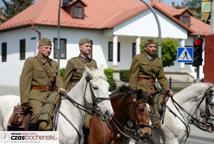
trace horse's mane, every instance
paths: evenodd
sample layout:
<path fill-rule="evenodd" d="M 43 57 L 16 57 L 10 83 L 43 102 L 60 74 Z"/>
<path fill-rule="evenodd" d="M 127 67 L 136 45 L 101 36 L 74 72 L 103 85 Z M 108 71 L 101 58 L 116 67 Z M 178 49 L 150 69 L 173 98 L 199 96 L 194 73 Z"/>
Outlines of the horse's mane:
<path fill-rule="evenodd" d="M 132 88 L 127 85 L 123 85 L 119 87 L 118 91 L 121 92 L 134 91 Z"/>
<path fill-rule="evenodd" d="M 208 87 L 213 85 L 212 83 L 202 82 L 199 82 L 195 83 L 183 89 L 177 93 L 176 93 L 174 97 L 178 100 L 181 99 L 183 99 L 182 95 L 185 95 L 187 98 L 187 96 L 191 97 L 196 94 L 199 95 L 201 95 L 205 93 L 205 92 L 208 88 Z M 195 90 L 197 90 L 198 93 L 197 94 Z"/>
<path fill-rule="evenodd" d="M 116 91 L 112 92 L 112 94 L 115 93 L 135 93 L 136 91 L 127 85 L 123 84 L 123 85 L 119 87 Z"/>
<path fill-rule="evenodd" d="M 111 98 L 114 97 L 118 96 L 121 92 L 121 95 L 123 93 L 127 93 L 123 96 L 127 96 L 132 95 L 137 91 L 134 90 L 130 87 L 124 84 L 125 85 L 120 86 L 119 88 L 112 92 L 110 96 Z"/>

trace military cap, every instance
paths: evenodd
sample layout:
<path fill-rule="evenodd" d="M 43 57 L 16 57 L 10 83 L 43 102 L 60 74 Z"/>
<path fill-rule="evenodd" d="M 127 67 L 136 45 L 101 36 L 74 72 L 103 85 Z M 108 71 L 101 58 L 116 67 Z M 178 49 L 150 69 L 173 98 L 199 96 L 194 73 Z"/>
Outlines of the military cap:
<path fill-rule="evenodd" d="M 145 47 L 146 47 L 151 44 L 156 44 L 157 46 L 157 44 L 153 39 L 149 39 L 145 41 L 144 46 Z"/>
<path fill-rule="evenodd" d="M 41 38 L 39 41 L 39 47 L 42 46 L 52 46 L 51 41 L 47 38 Z"/>
<path fill-rule="evenodd" d="M 90 43 L 91 45 L 92 40 L 88 38 L 82 38 L 81 40 L 80 38 L 79 45 L 81 45 L 86 43 Z"/>

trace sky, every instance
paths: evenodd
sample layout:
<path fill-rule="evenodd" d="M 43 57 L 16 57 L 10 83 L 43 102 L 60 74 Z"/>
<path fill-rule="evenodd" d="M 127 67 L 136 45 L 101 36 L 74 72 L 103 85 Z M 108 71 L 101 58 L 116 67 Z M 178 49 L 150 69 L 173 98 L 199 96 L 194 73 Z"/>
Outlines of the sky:
<path fill-rule="evenodd" d="M 163 2 L 171 5 L 172 2 L 175 2 L 176 6 L 177 4 L 180 5 L 182 4 L 180 3 L 184 0 L 160 0 Z"/>

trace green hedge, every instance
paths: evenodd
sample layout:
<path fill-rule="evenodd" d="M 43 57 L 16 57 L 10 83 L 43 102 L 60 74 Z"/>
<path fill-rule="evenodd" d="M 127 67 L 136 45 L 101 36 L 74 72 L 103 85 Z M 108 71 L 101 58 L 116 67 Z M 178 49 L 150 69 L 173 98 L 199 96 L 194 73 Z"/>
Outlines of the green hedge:
<path fill-rule="evenodd" d="M 129 80 L 129 70 L 119 70 L 120 76 L 120 80 L 124 82 L 128 82 Z"/>
<path fill-rule="evenodd" d="M 65 68 L 61 68 L 60 70 L 60 74 L 63 78 L 65 72 Z"/>
<path fill-rule="evenodd" d="M 107 80 L 110 86 L 109 91 L 112 91 L 116 89 L 116 85 L 115 81 L 113 77 L 113 69 L 111 68 L 106 68 L 104 71 L 105 74 L 107 78 Z"/>

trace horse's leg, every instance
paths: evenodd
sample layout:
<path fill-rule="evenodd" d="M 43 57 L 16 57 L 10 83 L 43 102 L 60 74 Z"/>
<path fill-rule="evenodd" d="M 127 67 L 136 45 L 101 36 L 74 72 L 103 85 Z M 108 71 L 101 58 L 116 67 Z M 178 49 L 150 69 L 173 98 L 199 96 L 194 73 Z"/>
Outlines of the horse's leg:
<path fill-rule="evenodd" d="M 153 143 L 157 144 L 161 144 L 161 139 L 163 144 L 165 140 L 163 131 L 159 128 L 154 128 L 152 131 L 152 139 Z"/>
<path fill-rule="evenodd" d="M 0 115 L 0 131 L 4 131 L 4 128 L 3 119 L 1 115 L 1 112 Z"/>
<path fill-rule="evenodd" d="M 165 136 L 164 143 L 165 144 L 179 144 L 178 138 L 170 131 L 166 129 L 164 129 Z"/>
<path fill-rule="evenodd" d="M 130 140 L 129 138 L 122 136 L 122 138 L 121 143 L 124 144 L 129 144 Z"/>

